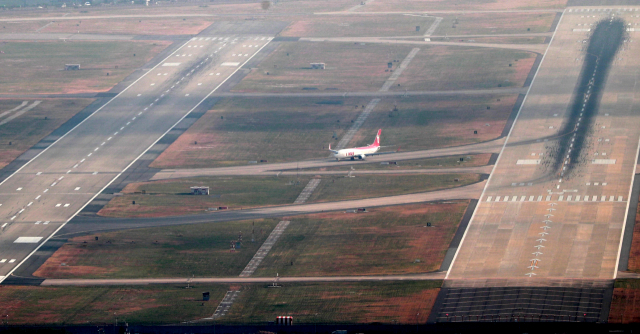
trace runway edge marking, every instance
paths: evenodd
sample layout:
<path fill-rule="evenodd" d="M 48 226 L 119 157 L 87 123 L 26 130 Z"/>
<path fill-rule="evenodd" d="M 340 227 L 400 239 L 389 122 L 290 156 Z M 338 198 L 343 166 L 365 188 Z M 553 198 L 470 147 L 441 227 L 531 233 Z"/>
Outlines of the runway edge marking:
<path fill-rule="evenodd" d="M 125 92 L 148 74 L 159 66 L 181 49 L 188 43 L 191 41 L 189 39 L 181 46 L 172 53 L 157 64 L 157 65 L 150 69 L 139 78 L 132 83 L 115 96 L 108 101 L 67 132 L 35 156 L 1 182 L 0 181 L 0 186 L 31 163 L 33 161 L 48 150 L 49 148 L 53 146 L 77 128 L 110 103 L 115 99 Z"/>
<path fill-rule="evenodd" d="M 636 149 L 636 154 L 634 162 L 634 167 L 630 185 L 629 192 L 627 198 L 627 203 L 623 222 L 623 226 L 621 231 L 619 244 L 613 277 L 614 281 L 617 277 L 617 276 L 622 248 L 622 244 L 624 239 L 624 235 L 627 223 L 628 216 L 629 212 L 629 208 L 631 203 L 632 198 L 631 198 L 635 176 L 637 169 L 637 164 L 640 153 L 640 137 Z M 634 200 L 638 200 L 637 198 Z"/>
<path fill-rule="evenodd" d="M 169 132 L 176 126 L 194 110 L 197 108 L 240 69 L 246 64 L 265 47 L 270 44 L 271 40 L 269 40 L 260 48 L 240 66 L 239 66 L 226 78 L 191 109 L 186 113 L 175 123 L 171 126 L 146 149 L 120 172 L 78 210 L 42 242 L 17 265 L 9 272 L 4 277 L 0 277 L 0 284 L 25 262 L 47 242 L 90 203 L 128 169 Z M 123 93 L 174 54 L 184 47 L 188 43 L 192 41 L 188 39 L 181 47 L 177 49 L 157 65 L 152 68 L 117 95 L 107 102 L 107 103 L 97 110 L 55 142 L 50 147 L 65 136 L 72 131 L 118 96 Z M 18 170 L 8 177 L 8 179 L 29 163 L 38 157 L 43 151 Z"/>
<path fill-rule="evenodd" d="M 530 91 L 534 84 L 539 71 L 542 66 L 547 53 L 554 39 L 566 11 L 566 9 L 564 9 L 549 43 L 531 82 L 516 116 L 514 120 L 497 159 L 484 187 L 475 210 L 474 211 L 454 256 L 444 279 L 448 279 L 449 275 L 455 264 L 458 254 L 464 243 L 468 231 L 472 224 L 477 211 L 481 204 L 487 188 L 493 176 L 495 169 L 498 165 L 502 156 L 502 154 L 507 144 L 511 134 L 519 118 L 521 112 L 525 104 Z"/>

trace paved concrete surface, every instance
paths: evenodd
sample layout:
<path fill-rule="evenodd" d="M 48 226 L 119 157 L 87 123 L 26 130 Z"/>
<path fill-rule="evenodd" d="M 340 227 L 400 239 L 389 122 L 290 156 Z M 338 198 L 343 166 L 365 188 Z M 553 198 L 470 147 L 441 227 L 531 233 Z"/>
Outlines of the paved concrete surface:
<path fill-rule="evenodd" d="M 222 278 L 154 278 L 132 279 L 47 279 L 42 282 L 41 286 L 98 286 L 121 285 L 138 285 L 161 284 L 184 284 L 227 283 L 273 283 L 276 277 L 224 277 Z M 305 282 L 371 282 L 396 281 L 442 280 L 444 277 L 444 272 L 435 272 L 424 274 L 395 275 L 375 276 L 332 276 L 310 277 L 278 277 L 278 282 L 282 283 Z"/>
<path fill-rule="evenodd" d="M 615 277 L 621 239 L 637 157 L 640 130 L 637 126 L 638 92 L 638 60 L 633 55 L 638 53 L 638 43 L 626 43 L 613 64 L 596 114 L 584 146 L 584 155 L 576 167 L 576 172 L 569 177 L 562 178 L 562 171 L 550 170 L 544 162 L 558 150 L 559 130 L 569 119 L 573 94 L 585 57 L 584 50 L 590 27 L 601 19 L 608 19 L 612 13 L 633 25 L 638 22 L 637 11 L 618 10 L 604 11 L 582 9 L 567 9 L 551 43 L 506 145 L 485 190 L 448 275 L 448 279 L 463 280 L 490 278 L 521 278 L 544 281 L 550 278 L 593 279 L 611 279 Z"/>
<path fill-rule="evenodd" d="M 512 49 L 528 51 L 538 53 L 543 53 L 546 48 L 546 44 L 510 44 L 506 43 L 502 44 L 498 43 L 483 43 L 436 41 L 412 40 L 399 39 L 375 37 L 332 37 L 308 38 L 300 38 L 300 41 L 319 42 L 337 42 L 360 43 L 383 43 L 400 44 L 423 45 L 440 45 L 457 46 L 474 47 L 491 48 Z"/>
<path fill-rule="evenodd" d="M 329 211 L 341 211 L 359 208 L 366 208 L 440 201 L 479 198 L 486 182 L 482 181 L 471 185 L 437 191 L 393 196 L 335 202 L 329 202 L 248 209 L 241 209 L 211 212 L 200 214 L 172 217 L 144 218 L 123 218 L 85 217 L 79 216 L 64 227 L 55 237 L 63 238 L 102 231 L 107 231 L 149 227 L 221 222 L 276 217 L 284 217 L 296 215 Z"/>
<path fill-rule="evenodd" d="M 274 173 L 303 169 L 355 165 L 363 163 L 360 161 L 349 161 L 351 160 L 337 162 L 333 159 L 321 159 L 296 162 L 267 164 L 255 164 L 244 166 L 213 168 L 183 169 L 163 169 L 153 176 L 152 180 L 168 179 L 208 175 L 254 175 L 266 173 Z M 366 162 L 374 162 L 397 161 L 438 157 L 465 154 L 494 153 L 499 153 L 504 143 L 504 138 L 494 140 L 477 144 L 430 150 L 394 153 L 368 157 Z"/>
<path fill-rule="evenodd" d="M 252 275 L 261 263 L 263 259 L 267 256 L 271 249 L 284 232 L 290 223 L 290 221 L 280 221 L 272 231 L 268 237 L 258 250 L 254 256 L 240 274 L 239 277 L 248 277 Z"/>
<path fill-rule="evenodd" d="M 51 145 L 19 170 L 0 184 L 0 282 L 52 235 L 81 210 L 88 203 L 138 159 L 165 134 L 205 100 L 216 88 L 220 86 L 246 62 L 268 44 L 274 35 L 264 34 L 279 29 L 283 25 L 263 22 L 214 24 L 197 37 L 185 43 L 164 61 L 154 67 L 105 105 Z"/>

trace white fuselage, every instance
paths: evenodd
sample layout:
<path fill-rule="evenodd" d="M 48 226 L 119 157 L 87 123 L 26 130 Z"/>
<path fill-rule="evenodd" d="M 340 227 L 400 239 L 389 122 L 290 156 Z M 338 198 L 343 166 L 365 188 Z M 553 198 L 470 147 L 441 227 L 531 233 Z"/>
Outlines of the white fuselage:
<path fill-rule="evenodd" d="M 337 153 L 334 153 L 334 158 L 339 159 L 352 158 L 356 158 L 365 159 L 366 155 L 375 153 L 381 148 L 378 146 L 366 146 L 368 147 L 363 147 L 337 150 Z"/>

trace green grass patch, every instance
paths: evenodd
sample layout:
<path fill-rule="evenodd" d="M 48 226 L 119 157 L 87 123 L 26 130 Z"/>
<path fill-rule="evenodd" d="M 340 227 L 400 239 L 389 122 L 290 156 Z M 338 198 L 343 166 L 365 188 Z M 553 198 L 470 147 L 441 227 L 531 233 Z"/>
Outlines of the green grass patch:
<path fill-rule="evenodd" d="M 640 279 L 616 279 L 614 285 L 615 288 L 636 289 L 640 289 Z"/>
<path fill-rule="evenodd" d="M 98 213 L 101 215 L 115 217 L 133 217 L 174 215 L 194 213 L 202 213 L 210 208 L 217 208 L 221 206 L 227 206 L 231 209 L 237 209 L 250 207 L 289 204 L 293 203 L 307 184 L 311 177 L 305 176 L 299 178 L 286 176 L 280 177 L 204 177 L 141 183 L 133 184 L 125 188 L 126 194 L 114 198 Z M 210 196 L 190 194 L 190 186 L 210 186 Z"/>
<path fill-rule="evenodd" d="M 165 47 L 166 42 L 125 42 L 103 41 L 98 42 L 78 41 L 40 41 L 36 42 L 6 42 L 1 46 L 4 53 L 0 59 L 0 65 L 3 69 L 3 74 L 0 78 L 0 90 L 6 93 L 73 93 L 106 91 L 122 80 L 134 70 L 142 66 Z M 73 71 L 64 71 L 64 64 L 81 64 L 81 70 Z"/>
<path fill-rule="evenodd" d="M 438 270 L 461 219 L 468 205 L 467 201 L 445 204 L 421 204 L 368 209 L 372 212 L 358 214 L 338 213 L 319 214 L 292 218 L 289 226 L 255 273 L 256 276 L 272 277 L 278 274 L 282 276 L 316 276 L 369 275 L 421 273 Z M 427 227 L 427 222 L 431 223 L 432 227 Z"/>
<path fill-rule="evenodd" d="M 425 323 L 441 286 L 443 281 L 413 281 L 415 282 L 346 283 L 342 282 L 295 284 L 286 284 L 281 288 L 269 288 L 258 285 L 245 286 L 239 297 L 227 315 L 218 321 L 225 323 L 266 323 L 272 321 L 278 316 L 291 315 L 296 323 L 369 323 L 373 322 L 390 323 Z"/>
<path fill-rule="evenodd" d="M 64 245 L 38 269 L 34 275 L 49 278 L 131 278 L 154 277 L 190 277 L 194 275 L 199 277 L 232 276 L 239 275 L 279 220 L 262 220 L 202 224 L 129 230 L 118 232 L 110 232 L 74 238 Z M 241 248 L 234 252 L 230 252 L 231 241 L 239 239 L 239 233 L 243 238 Z M 253 230 L 255 241 L 250 242 Z"/>
<path fill-rule="evenodd" d="M 125 188 L 126 194 L 114 198 L 98 213 L 103 216 L 116 217 L 154 217 L 202 213 L 211 208 L 227 206 L 231 209 L 244 209 L 254 207 L 292 204 L 312 177 L 306 175 L 298 178 L 294 176 L 280 177 L 204 177 L 150 182 L 133 184 Z M 467 185 L 479 181 L 480 176 L 475 174 L 422 174 L 416 175 L 387 174 L 383 175 L 360 175 L 351 178 L 342 176 L 325 176 L 307 202 L 325 202 L 405 194 L 432 191 Z M 190 195 L 190 186 L 210 186 L 210 196 Z"/>
<path fill-rule="evenodd" d="M 115 324 L 116 318 L 119 324 L 169 324 L 178 323 L 188 320 L 196 320 L 211 316 L 228 289 L 226 285 L 197 285 L 191 289 L 185 289 L 186 286 L 156 285 L 152 286 L 122 287 L 117 286 L 107 287 L 50 287 L 28 286 L 3 286 L 0 290 L 0 309 L 10 325 L 76 324 L 80 325 L 95 324 Z M 202 301 L 202 292 L 210 292 L 211 299 L 207 302 Z"/>

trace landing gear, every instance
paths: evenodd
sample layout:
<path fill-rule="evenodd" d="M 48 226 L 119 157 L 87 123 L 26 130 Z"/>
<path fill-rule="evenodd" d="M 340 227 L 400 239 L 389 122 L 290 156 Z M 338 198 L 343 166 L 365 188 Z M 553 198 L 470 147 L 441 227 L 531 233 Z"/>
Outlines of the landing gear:
<path fill-rule="evenodd" d="M 351 157 L 350 160 L 353 161 L 355 160 L 355 157 Z"/>

